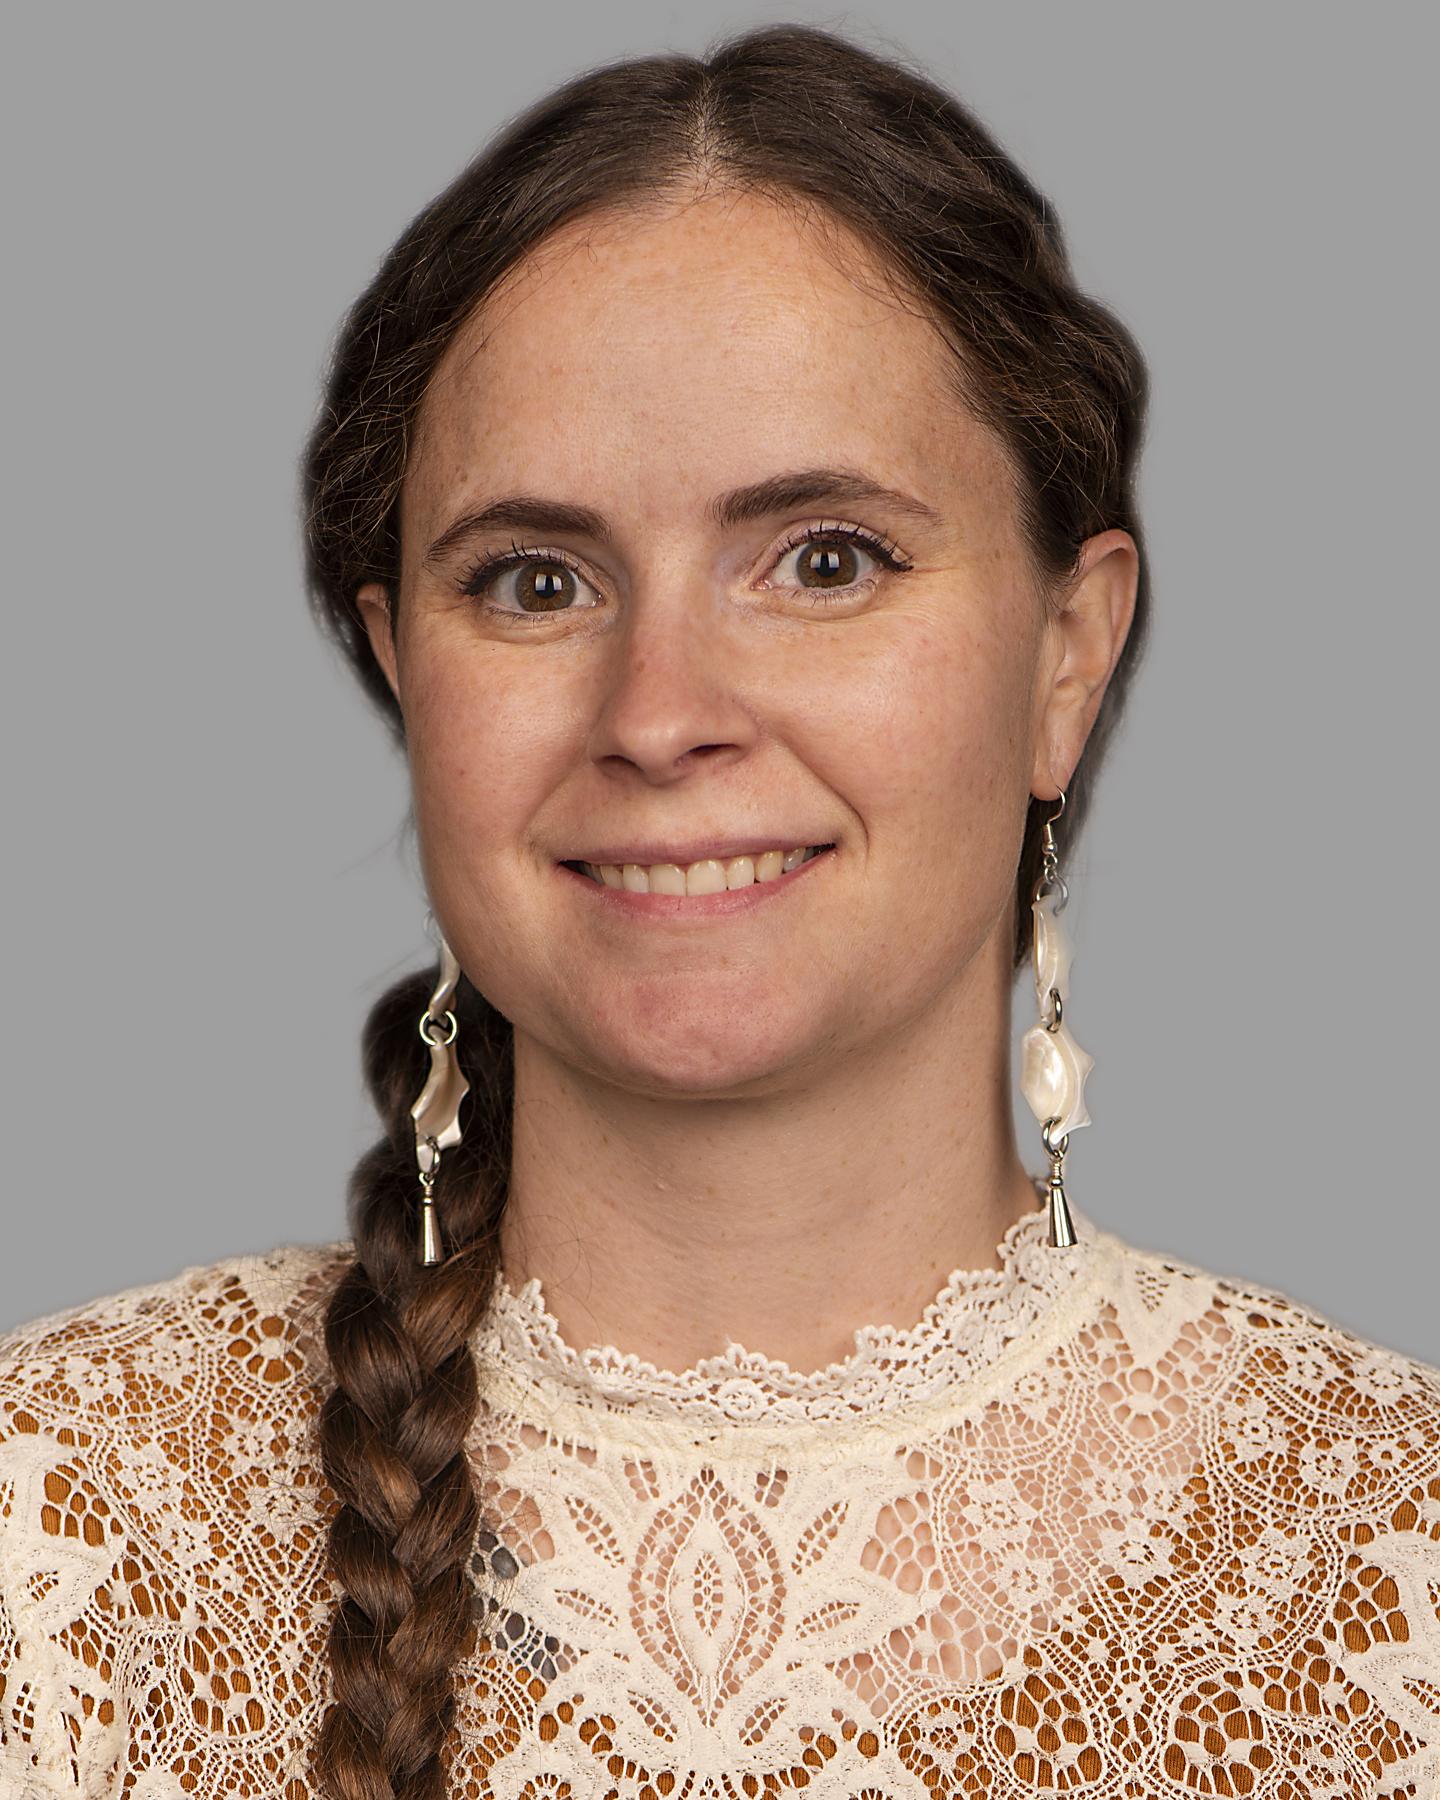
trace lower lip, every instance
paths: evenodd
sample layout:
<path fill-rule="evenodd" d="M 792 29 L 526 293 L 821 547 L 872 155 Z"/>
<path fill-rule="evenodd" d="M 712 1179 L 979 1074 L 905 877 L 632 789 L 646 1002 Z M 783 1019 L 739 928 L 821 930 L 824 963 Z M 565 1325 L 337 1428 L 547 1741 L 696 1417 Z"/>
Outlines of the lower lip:
<path fill-rule="evenodd" d="M 560 874 L 583 886 L 596 900 L 620 912 L 643 918 L 688 920 L 718 917 L 750 910 L 791 889 L 810 872 L 829 863 L 836 852 L 831 847 L 776 878 L 736 889 L 695 896 L 637 892 L 608 886 L 562 864 L 555 865 Z"/>

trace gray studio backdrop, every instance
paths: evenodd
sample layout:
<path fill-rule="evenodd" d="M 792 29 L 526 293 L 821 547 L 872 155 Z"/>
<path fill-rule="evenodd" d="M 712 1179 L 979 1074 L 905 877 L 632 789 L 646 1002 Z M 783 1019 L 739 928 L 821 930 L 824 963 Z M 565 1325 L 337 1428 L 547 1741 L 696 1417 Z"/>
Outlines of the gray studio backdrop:
<path fill-rule="evenodd" d="M 302 595 L 294 470 L 336 323 L 398 231 L 515 109 L 582 65 L 659 48 L 700 49 L 720 31 L 782 17 L 824 24 L 923 61 L 977 111 L 1060 208 L 1081 278 L 1132 325 L 1150 361 L 1155 393 L 1141 488 L 1156 607 L 1151 647 L 1084 840 L 1067 862 L 1076 950 L 1072 1008 L 1097 1067 L 1066 1171 L 1074 1200 L 1132 1241 L 1284 1289 L 1368 1337 L 1438 1361 L 1435 969 L 1434 251 L 1429 31 L 1418 8 L 1139 4 L 799 6 L 149 5 L 18 8 L 7 31 L 6 528 L 6 1187 L 0 1328 L 237 1252 L 346 1236 L 345 1176 L 374 1129 L 358 1066 L 360 1024 L 382 987 L 428 956 L 403 765 L 309 620 Z M 1044 1158 L 1019 1096 L 1016 1126 L 1033 1170 Z M 1024 981 L 1016 989 L 1016 1038 L 1030 1019 Z"/>

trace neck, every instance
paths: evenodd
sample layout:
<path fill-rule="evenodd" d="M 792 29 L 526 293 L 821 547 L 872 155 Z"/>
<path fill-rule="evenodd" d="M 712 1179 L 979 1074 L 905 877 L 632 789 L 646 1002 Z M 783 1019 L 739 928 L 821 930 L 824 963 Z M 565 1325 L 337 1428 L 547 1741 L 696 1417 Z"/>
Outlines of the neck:
<path fill-rule="evenodd" d="M 849 1354 L 858 1324 L 914 1325 L 953 1269 L 1000 1267 L 996 1246 L 1010 1224 L 1040 1202 L 1016 1149 L 1011 1108 L 1009 945 L 997 932 L 951 993 L 886 1041 L 755 1097 L 653 1097 L 603 1083 L 516 1030 L 512 1180 L 501 1232 L 502 1262 L 512 1288 L 538 1276 L 546 1305 L 572 1347 L 609 1343 L 667 1369 L 682 1370 L 733 1341 L 807 1374 Z"/>

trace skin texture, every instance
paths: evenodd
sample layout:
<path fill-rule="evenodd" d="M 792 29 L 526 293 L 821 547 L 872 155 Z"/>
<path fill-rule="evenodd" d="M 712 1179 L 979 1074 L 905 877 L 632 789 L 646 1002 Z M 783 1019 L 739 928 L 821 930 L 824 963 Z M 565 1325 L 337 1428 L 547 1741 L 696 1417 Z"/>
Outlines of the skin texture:
<path fill-rule="evenodd" d="M 1010 1094 L 1012 889 L 1029 795 L 1056 799 L 1077 763 L 1132 617 L 1139 559 L 1131 536 L 1115 529 L 1088 540 L 1078 579 L 1047 599 L 1026 556 L 1001 443 L 948 395 L 948 348 L 849 229 L 756 196 L 712 192 L 557 232 L 492 295 L 446 352 L 424 401 L 402 494 L 400 592 L 360 591 L 370 641 L 404 712 L 423 874 L 435 914 L 468 976 L 516 1027 L 515 1154 L 501 1256 L 512 1285 L 536 1275 L 567 1342 L 611 1344 L 675 1369 L 736 1342 L 808 1372 L 845 1356 L 860 1323 L 914 1324 L 953 1268 L 998 1266 L 997 1240 L 1038 1199 L 1027 1171 L 1048 1168 L 1039 1140 L 1018 1155 Z M 555 864 L 601 842 L 711 835 L 839 845 L 788 894 L 742 914 L 664 925 L 618 917 Z M 853 467 L 934 507 L 941 521 L 923 523 L 876 502 L 810 505 L 723 530 L 705 512 L 713 495 L 781 472 L 820 465 Z M 426 565 L 426 549 L 464 511 L 514 492 L 582 503 L 609 519 L 614 540 L 496 530 Z M 581 572 L 547 603 L 524 568 L 492 579 L 487 597 L 514 612 L 553 608 L 538 625 L 484 613 L 459 587 L 480 551 L 508 552 L 513 534 L 525 549 L 568 553 Z M 850 597 L 834 605 L 813 545 L 778 552 L 792 530 L 841 522 L 893 540 L 913 567 L 890 573 L 863 547 L 842 558 Z"/>

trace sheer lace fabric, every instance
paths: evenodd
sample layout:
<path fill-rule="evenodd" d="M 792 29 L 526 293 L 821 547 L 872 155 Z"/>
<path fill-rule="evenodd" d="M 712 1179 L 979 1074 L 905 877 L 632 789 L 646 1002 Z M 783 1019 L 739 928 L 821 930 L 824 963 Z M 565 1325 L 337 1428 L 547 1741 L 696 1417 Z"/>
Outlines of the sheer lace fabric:
<path fill-rule="evenodd" d="M 914 1328 L 862 1327 L 844 1360 L 805 1375 L 737 1346 L 687 1371 L 663 1371 L 616 1350 L 566 1345 L 534 1281 L 515 1292 L 501 1277 L 475 1346 L 486 1400 L 470 1437 L 488 1526 L 475 1545 L 476 1634 L 458 1672 L 449 1787 L 456 1800 L 728 1800 L 803 1790 L 824 1800 L 1251 1797 L 1255 1800 L 1433 1800 L 1440 1791 L 1440 1369 L 1363 1340 L 1289 1298 L 1125 1243 L 1077 1210 L 1078 1246 L 1052 1251 L 1038 1208 L 1005 1234 L 1001 1270 L 957 1271 Z M 320 1473 L 313 1423 L 329 1384 L 320 1329 L 327 1290 L 352 1249 L 345 1241 L 226 1260 L 34 1321 L 0 1339 L 0 1800 L 313 1795 L 308 1755 L 329 1697 L 323 1639 L 338 1593 L 324 1570 L 325 1534 L 335 1503 Z"/>

